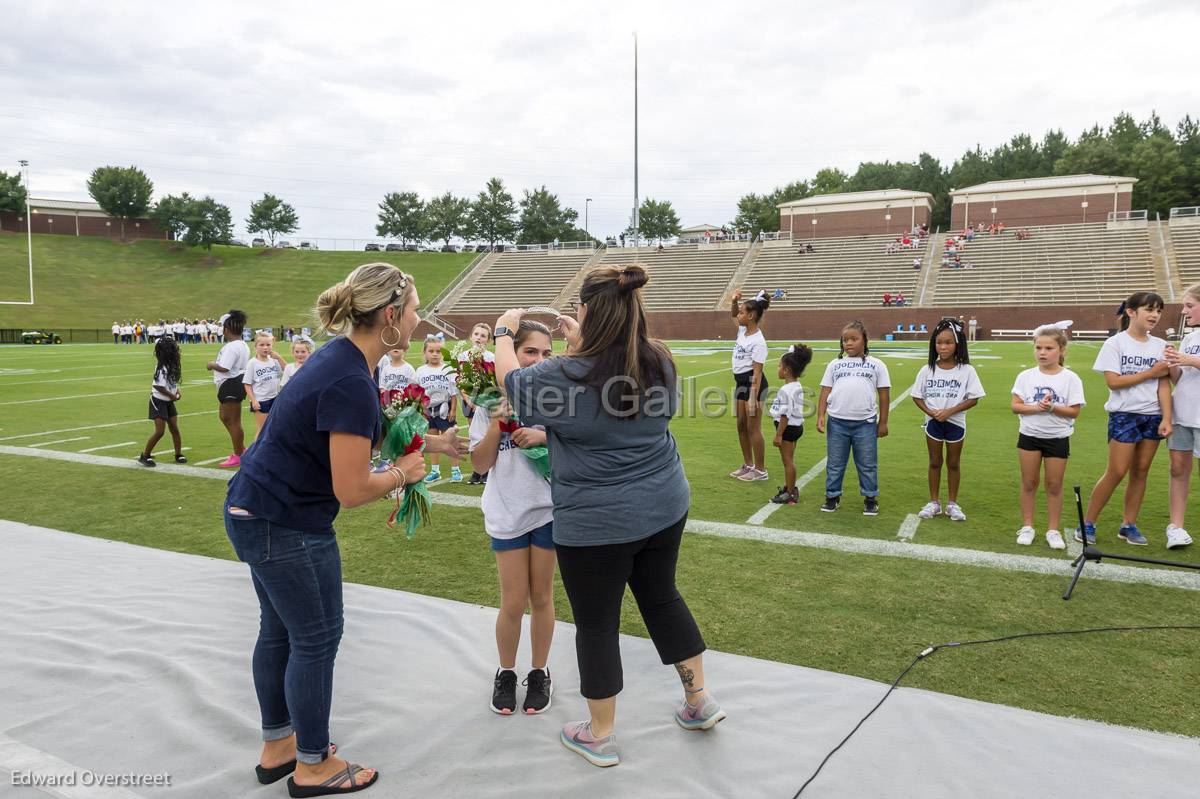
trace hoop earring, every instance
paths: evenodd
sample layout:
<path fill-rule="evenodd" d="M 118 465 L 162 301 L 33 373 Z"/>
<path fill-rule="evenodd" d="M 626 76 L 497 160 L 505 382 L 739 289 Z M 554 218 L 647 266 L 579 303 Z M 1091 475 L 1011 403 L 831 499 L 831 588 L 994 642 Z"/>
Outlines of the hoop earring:
<path fill-rule="evenodd" d="M 389 325 L 381 330 L 380 337 L 382 342 L 390 349 L 397 347 L 401 342 L 402 336 L 398 328 L 393 325 Z M 384 331 L 388 329 L 395 331 L 396 335 L 395 341 L 391 342 L 387 341 L 384 335 Z"/>

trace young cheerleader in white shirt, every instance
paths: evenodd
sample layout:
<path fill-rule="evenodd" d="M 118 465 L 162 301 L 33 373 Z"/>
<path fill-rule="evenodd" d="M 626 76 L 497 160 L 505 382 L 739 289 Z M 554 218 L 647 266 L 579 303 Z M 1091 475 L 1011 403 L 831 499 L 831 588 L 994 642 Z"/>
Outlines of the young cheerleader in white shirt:
<path fill-rule="evenodd" d="M 761 428 L 763 402 L 767 395 L 768 383 L 763 370 L 768 354 L 766 339 L 759 326 L 763 315 L 771 303 L 764 291 L 760 291 L 753 299 L 742 301 L 742 293 L 740 289 L 733 293 L 731 314 L 738 324 L 736 342 L 732 357 L 732 368 L 735 381 L 735 400 L 737 429 L 743 460 L 742 466 L 729 475 L 744 481 L 760 481 L 769 479 L 765 464 L 765 444 Z"/>
<path fill-rule="evenodd" d="M 776 431 L 772 445 L 779 449 L 784 471 L 785 483 L 771 499 L 772 503 L 794 505 L 798 503 L 799 493 L 796 483 L 796 471 L 794 463 L 794 449 L 803 433 L 803 420 L 807 409 L 802 387 L 798 380 L 813 357 L 811 348 L 803 344 L 795 344 L 780 359 L 778 375 L 783 384 L 773 400 L 770 411 Z"/>
<path fill-rule="evenodd" d="M 491 337 L 492 329 L 488 323 L 477 323 L 472 329 L 470 336 L 471 349 L 461 352 L 458 356 L 460 363 L 465 361 L 474 353 L 482 353 L 482 357 L 485 362 L 494 362 L 494 354 L 486 350 L 487 344 Z M 468 396 L 460 391 L 460 398 L 464 410 L 464 414 L 468 420 L 473 419 L 475 407 Z M 468 482 L 469 485 L 478 485 L 486 483 L 486 473 L 482 474 L 474 470 Z"/>
<path fill-rule="evenodd" d="M 504 716 L 516 711 L 516 658 L 525 606 L 530 605 L 531 667 L 524 682 L 527 688 L 522 707 L 526 714 L 538 714 L 550 708 L 552 687 L 547 661 L 555 624 L 553 581 L 556 559 L 553 538 L 553 503 L 549 484 L 521 450 L 546 444 L 546 433 L 542 429 L 525 427 L 512 420 L 509 403 L 503 399 L 491 412 L 479 407 L 470 422 L 470 442 L 473 467 L 477 472 L 492 472 L 481 497 L 484 522 L 496 560 L 501 586 L 500 609 L 494 629 L 500 664 L 494 677 L 491 710 Z M 539 363 L 553 355 L 550 329 L 540 322 L 524 319 L 513 335 L 518 364 L 522 369 Z"/>
<path fill-rule="evenodd" d="M 293 337 L 291 344 L 291 350 L 294 361 L 285 366 L 280 386 L 286 386 L 289 382 L 303 366 L 314 350 L 314 342 L 306 336 L 298 335 Z"/>
<path fill-rule="evenodd" d="M 944 511 L 940 501 L 941 469 L 944 461 L 947 472 L 948 500 L 944 512 L 953 521 L 966 521 L 966 516 L 958 501 L 961 456 L 966 434 L 966 412 L 975 406 L 985 393 L 974 367 L 970 365 L 967 340 L 960 324 L 954 320 L 944 319 L 936 325 L 930 339 L 928 363 L 920 369 L 911 391 L 912 400 L 926 416 L 924 428 L 929 459 L 928 477 L 930 500 L 918 513 L 919 518 L 930 519 Z"/>
<path fill-rule="evenodd" d="M 1108 431 L 1108 467 L 1093 489 L 1085 515 L 1084 530 L 1076 532 L 1076 540 L 1096 544 L 1095 522 L 1116 489 L 1128 474 L 1119 538 L 1135 546 L 1149 543 L 1135 524 L 1144 496 L 1149 471 L 1160 442 L 1172 432 L 1172 408 L 1169 365 L 1165 359 L 1166 341 L 1150 334 L 1159 321 L 1165 304 L 1161 296 L 1152 292 L 1137 292 L 1120 305 L 1121 331 L 1104 342 L 1092 369 L 1103 374 L 1109 388 L 1109 398 L 1104 407 L 1109 414 Z"/>
<path fill-rule="evenodd" d="M 1034 332 L 1034 359 L 1038 365 L 1019 373 L 1011 390 L 1011 410 L 1020 417 L 1017 446 L 1021 479 L 1020 507 L 1023 523 L 1017 534 L 1017 544 L 1030 546 L 1036 538 L 1034 523 L 1036 497 L 1040 475 L 1044 471 L 1047 512 L 1046 544 L 1053 549 L 1062 550 L 1066 547 L 1061 531 L 1064 479 L 1075 421 L 1085 403 L 1083 384 L 1078 375 L 1064 366 L 1068 339 L 1066 333 L 1072 322 L 1066 321 L 1038 327 Z"/>
<path fill-rule="evenodd" d="M 443 339 L 439 336 L 428 336 L 424 345 L 425 364 L 416 369 L 416 382 L 422 386 L 430 400 L 426 416 L 429 423 L 428 435 L 444 435 L 455 427 L 457 416 L 457 374 L 444 363 L 442 352 Z M 435 454 L 426 481 L 431 483 L 441 479 L 440 465 Z M 462 478 L 457 455 L 451 455 L 451 482 L 461 482 Z"/>
<path fill-rule="evenodd" d="M 826 499 L 820 510 L 833 513 L 839 508 L 845 469 L 852 451 L 864 502 L 863 515 L 874 516 L 879 513 L 878 492 L 877 439 L 888 436 L 890 379 L 886 365 L 879 359 L 869 356 L 868 334 L 862 321 L 851 321 L 842 331 L 840 357 L 830 362 L 822 379 L 817 411 L 817 432 L 827 433 Z"/>
<path fill-rule="evenodd" d="M 274 401 L 279 392 L 286 363 L 274 350 L 274 335 L 268 332 L 258 332 L 255 337 L 255 357 L 249 360 L 243 378 L 243 382 L 256 422 L 256 433 L 260 432 L 267 419 Z"/>
<path fill-rule="evenodd" d="M 1178 348 L 1168 345 L 1164 353 L 1175 387 L 1172 397 L 1173 429 L 1168 439 L 1170 459 L 1170 487 L 1169 498 L 1170 520 L 1166 530 L 1167 548 L 1171 549 L 1190 545 L 1193 541 L 1184 526 L 1186 509 L 1194 458 L 1200 457 L 1200 330 L 1194 330 L 1183 339 Z M 1200 325 L 1200 283 L 1187 288 L 1183 300 L 1183 312 L 1187 325 L 1194 328 Z"/>

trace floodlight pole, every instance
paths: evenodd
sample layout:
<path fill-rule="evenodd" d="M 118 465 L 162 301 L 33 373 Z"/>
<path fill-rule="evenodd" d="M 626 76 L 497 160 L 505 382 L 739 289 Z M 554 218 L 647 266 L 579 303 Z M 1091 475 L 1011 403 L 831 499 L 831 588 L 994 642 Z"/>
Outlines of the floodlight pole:
<path fill-rule="evenodd" d="M 634 41 L 634 197 L 633 220 L 633 233 L 635 251 L 639 245 L 640 233 L 639 202 L 638 165 L 638 59 L 637 36 L 635 31 L 633 35 Z"/>
<path fill-rule="evenodd" d="M 33 271 L 32 250 L 31 221 L 31 210 L 29 180 L 28 160 L 22 159 L 18 162 L 23 169 L 26 194 L 27 247 L 29 281 L 30 305 L 34 305 Z"/>
<path fill-rule="evenodd" d="M 589 225 L 589 208 L 592 198 L 585 198 L 585 232 L 590 240 L 591 239 Z"/>

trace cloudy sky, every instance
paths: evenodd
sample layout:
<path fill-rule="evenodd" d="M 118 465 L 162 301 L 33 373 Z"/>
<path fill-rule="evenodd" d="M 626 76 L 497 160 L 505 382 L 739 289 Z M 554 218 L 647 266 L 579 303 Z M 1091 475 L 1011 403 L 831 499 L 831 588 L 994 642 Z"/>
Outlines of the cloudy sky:
<path fill-rule="evenodd" d="M 809 176 L 825 165 L 852 171 L 861 160 L 910 160 L 925 150 L 947 163 L 977 143 L 988 149 L 1019 133 L 1061 128 L 1070 136 L 1125 109 L 1141 120 L 1154 109 L 1171 126 L 1185 114 L 1200 115 L 1195 59 L 1200 4 L 1187 0 L 1148 2 L 962 2 L 886 3 L 522 2 L 393 3 L 139 2 L 90 4 L 45 0 L 6 6 L 0 42 L 0 170 L 14 172 L 18 158 L 30 160 L 34 196 L 86 199 L 85 177 L 95 166 L 137 164 L 153 179 L 157 193 L 210 194 L 231 207 L 240 232 L 250 201 L 269 190 L 298 207 L 302 237 L 371 237 L 377 204 L 386 191 L 475 195 L 490 176 L 500 176 L 514 193 L 544 184 L 582 214 L 589 196 L 591 232 L 603 236 L 625 226 L 633 203 L 633 30 L 640 40 L 640 195 L 672 200 L 684 224 L 729 222 L 738 196 Z"/>

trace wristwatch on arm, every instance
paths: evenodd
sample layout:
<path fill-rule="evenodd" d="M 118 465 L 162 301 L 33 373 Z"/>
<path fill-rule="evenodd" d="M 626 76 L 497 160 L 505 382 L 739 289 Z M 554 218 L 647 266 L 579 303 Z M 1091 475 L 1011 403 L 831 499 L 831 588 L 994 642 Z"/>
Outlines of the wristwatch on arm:
<path fill-rule="evenodd" d="M 493 336 L 494 340 L 497 340 L 501 337 L 508 336 L 506 337 L 514 338 L 514 332 L 507 327 L 502 325 L 496 327 Z"/>

